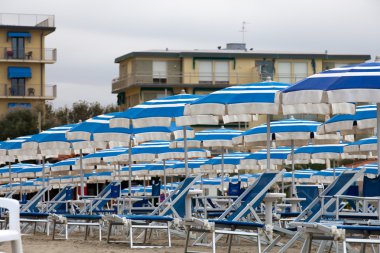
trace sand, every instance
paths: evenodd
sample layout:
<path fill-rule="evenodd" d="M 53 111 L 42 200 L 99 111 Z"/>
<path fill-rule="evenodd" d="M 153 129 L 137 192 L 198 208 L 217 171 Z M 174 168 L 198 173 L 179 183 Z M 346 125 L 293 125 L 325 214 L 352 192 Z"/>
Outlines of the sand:
<path fill-rule="evenodd" d="M 94 237 L 85 241 L 81 235 L 72 237 L 68 240 L 58 240 L 52 241 L 51 237 L 44 235 L 23 235 L 23 241 L 24 253 L 44 253 L 48 252 L 61 253 L 121 253 L 129 252 L 164 253 L 184 252 L 184 239 L 179 238 L 174 236 L 172 242 L 173 246 L 171 248 L 149 249 L 130 249 L 128 244 L 115 243 L 107 244 L 106 241 L 99 241 Z M 246 253 L 251 252 L 257 252 L 255 245 L 245 242 L 240 243 L 244 245 L 236 245 L 239 243 L 235 241 L 232 252 Z M 0 252 L 11 252 L 10 243 L 4 243 L 0 245 Z M 218 243 L 217 252 L 227 252 L 227 247 L 224 242 Z M 201 248 L 197 247 L 196 250 L 211 252 L 211 248 Z M 294 253 L 300 251 L 295 249 L 288 251 Z"/>

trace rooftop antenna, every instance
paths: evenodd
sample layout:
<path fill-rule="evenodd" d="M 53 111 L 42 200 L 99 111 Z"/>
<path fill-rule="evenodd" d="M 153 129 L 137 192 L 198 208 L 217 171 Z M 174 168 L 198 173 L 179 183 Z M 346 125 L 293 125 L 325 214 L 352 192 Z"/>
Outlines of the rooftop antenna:
<path fill-rule="evenodd" d="M 247 32 L 246 27 L 247 24 L 250 24 L 245 21 L 242 22 L 242 27 L 240 31 L 238 31 L 242 33 L 242 43 L 245 43 L 245 33 Z"/>

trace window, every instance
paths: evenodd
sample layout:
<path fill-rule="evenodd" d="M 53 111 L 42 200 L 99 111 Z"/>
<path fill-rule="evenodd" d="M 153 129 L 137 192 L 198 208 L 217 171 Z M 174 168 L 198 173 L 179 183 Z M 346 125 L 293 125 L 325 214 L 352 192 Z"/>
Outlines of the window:
<path fill-rule="evenodd" d="M 24 37 L 13 37 L 12 39 L 11 37 L 12 51 L 12 58 L 17 59 L 24 59 L 25 57 L 25 41 Z"/>
<path fill-rule="evenodd" d="M 163 61 L 153 61 L 153 67 L 152 65 L 153 73 L 153 82 L 156 83 L 166 83 L 167 75 L 167 62 Z"/>
<path fill-rule="evenodd" d="M 273 81 L 274 66 L 273 61 L 256 61 L 256 65 L 257 69 L 258 70 L 262 81 L 268 80 L 267 79 L 267 77 L 270 77 Z"/>
<path fill-rule="evenodd" d="M 141 91 L 141 98 L 143 102 L 151 100 L 168 96 L 173 95 L 173 91 L 170 89 L 144 89 L 142 90 Z"/>
<path fill-rule="evenodd" d="M 278 78 L 279 82 L 287 83 L 291 83 L 291 63 L 289 62 L 279 62 L 278 65 Z"/>
<path fill-rule="evenodd" d="M 213 79 L 212 72 L 212 61 L 200 61 L 199 60 L 198 65 L 199 83 L 212 83 Z"/>
<path fill-rule="evenodd" d="M 307 77 L 307 63 L 303 62 L 305 63 L 293 63 L 294 73 L 294 81 L 297 82 L 301 80 L 302 80 Z"/>
<path fill-rule="evenodd" d="M 290 83 L 294 83 L 299 81 L 307 77 L 308 75 L 308 63 L 306 62 L 278 62 L 278 66 L 277 73 L 279 82 Z"/>
<path fill-rule="evenodd" d="M 13 78 L 15 79 L 11 79 L 11 87 L 9 92 L 11 96 L 25 96 L 25 79 L 23 78 Z"/>
<path fill-rule="evenodd" d="M 215 61 L 215 82 L 218 83 L 224 83 L 228 84 L 229 82 L 229 62 L 225 61 Z"/>

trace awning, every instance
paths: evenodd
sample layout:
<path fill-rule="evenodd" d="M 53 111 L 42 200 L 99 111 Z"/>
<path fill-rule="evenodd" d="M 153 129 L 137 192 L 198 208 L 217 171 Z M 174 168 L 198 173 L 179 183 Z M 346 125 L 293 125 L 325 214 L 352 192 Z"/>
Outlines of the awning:
<path fill-rule="evenodd" d="M 31 37 L 31 34 L 28 32 L 8 32 L 8 37 Z"/>
<path fill-rule="evenodd" d="M 31 78 L 32 76 L 31 69 L 28 67 L 8 67 L 8 77 L 9 79 L 16 78 Z"/>
<path fill-rule="evenodd" d="M 32 105 L 29 103 L 8 103 L 8 108 L 32 108 Z"/>

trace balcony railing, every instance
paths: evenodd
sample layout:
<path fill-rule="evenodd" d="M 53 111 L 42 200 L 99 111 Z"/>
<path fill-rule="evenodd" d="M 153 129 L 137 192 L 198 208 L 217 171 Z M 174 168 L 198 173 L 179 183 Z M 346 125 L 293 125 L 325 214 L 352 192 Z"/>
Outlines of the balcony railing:
<path fill-rule="evenodd" d="M 55 85 L 47 85 L 43 86 L 43 90 L 41 93 L 41 84 L 28 84 L 28 83 L 24 85 L 16 85 L 12 86 L 11 84 L 3 84 L 3 89 L 0 90 L 0 97 L 24 98 L 28 98 L 32 99 L 33 98 L 54 99 L 57 97 L 57 86 Z"/>
<path fill-rule="evenodd" d="M 54 15 L 49 15 L 31 14 L 27 14 L 5 13 L 0 13 L 0 25 L 7 26 L 17 26 L 38 27 L 55 27 L 55 20 Z"/>
<path fill-rule="evenodd" d="M 234 72 L 229 74 L 223 73 L 211 73 L 207 74 L 203 73 L 194 73 L 172 74 L 162 75 L 150 73 L 144 73 L 132 74 L 113 79 L 112 82 L 112 92 L 119 92 L 126 88 L 137 85 L 137 86 L 145 84 L 149 85 L 153 84 L 162 85 L 178 86 L 185 85 L 193 85 L 199 87 L 204 86 L 211 87 L 213 86 L 220 87 L 237 84 L 241 84 L 253 82 L 266 81 L 268 77 L 272 80 L 291 84 L 301 80 L 312 74 L 310 73 L 295 73 L 291 74 L 287 73 L 270 73 L 260 74 L 254 71 L 250 72 Z"/>
<path fill-rule="evenodd" d="M 27 47 L 23 50 L 13 50 L 13 49 L 9 47 L 5 47 L 1 48 L 0 46 L 0 52 L 3 52 L 3 54 L 0 54 L 0 59 L 9 60 L 35 61 L 45 61 L 56 62 L 57 58 L 57 50 L 54 48 L 46 48 L 42 49 L 38 48 L 29 48 Z"/>
<path fill-rule="evenodd" d="M 198 73 L 190 72 L 192 73 L 169 74 L 162 75 L 155 73 L 142 73 L 132 74 L 116 78 L 112 80 L 112 91 L 116 92 L 121 90 L 135 85 L 152 84 L 156 84 L 160 85 L 162 84 L 175 86 L 178 85 L 192 85 L 197 86 L 202 85 L 210 87 L 215 86 L 220 86 L 220 87 L 232 84 L 255 82 L 260 81 L 260 76 L 256 72 L 252 71 L 253 72 L 235 72 L 227 74 L 225 73 Z"/>

